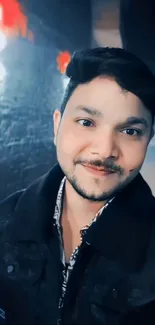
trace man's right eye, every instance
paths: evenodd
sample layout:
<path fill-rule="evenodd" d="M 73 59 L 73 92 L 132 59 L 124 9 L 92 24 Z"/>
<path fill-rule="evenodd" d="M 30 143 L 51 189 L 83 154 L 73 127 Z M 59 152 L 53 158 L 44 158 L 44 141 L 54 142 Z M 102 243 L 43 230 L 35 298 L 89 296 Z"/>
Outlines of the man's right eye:
<path fill-rule="evenodd" d="M 86 127 L 90 127 L 94 126 L 94 123 L 91 121 L 87 119 L 81 119 L 76 121 L 82 126 Z"/>

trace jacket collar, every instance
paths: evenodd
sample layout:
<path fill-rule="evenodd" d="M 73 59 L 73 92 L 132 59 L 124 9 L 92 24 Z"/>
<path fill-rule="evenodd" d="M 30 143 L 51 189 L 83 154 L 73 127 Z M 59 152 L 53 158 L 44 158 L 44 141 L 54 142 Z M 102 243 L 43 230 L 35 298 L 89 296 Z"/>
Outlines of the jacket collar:
<path fill-rule="evenodd" d="M 91 244 L 95 249 L 105 256 L 114 258 L 114 256 L 122 259 L 122 257 L 128 256 L 126 263 L 134 262 L 134 259 L 144 247 L 147 247 L 147 242 L 150 235 L 153 220 L 155 213 L 155 200 L 151 193 L 150 189 L 140 174 L 130 183 L 130 185 L 119 194 L 116 197 L 103 212 L 96 222 L 89 228 L 84 239 L 87 243 Z M 57 163 L 48 173 L 29 186 L 27 190 L 22 194 L 16 207 L 14 214 L 13 222 L 8 227 L 9 237 L 16 241 L 28 241 L 47 242 L 51 236 L 53 229 L 52 223 L 57 195 L 61 181 L 64 175 L 59 165 Z M 139 259 L 142 257 L 139 254 Z"/>

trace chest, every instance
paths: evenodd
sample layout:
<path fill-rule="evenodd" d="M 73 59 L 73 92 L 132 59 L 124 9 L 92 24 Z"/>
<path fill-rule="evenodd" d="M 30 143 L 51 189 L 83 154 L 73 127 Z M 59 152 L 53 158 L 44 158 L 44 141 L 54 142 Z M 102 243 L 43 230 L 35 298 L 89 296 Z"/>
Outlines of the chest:
<path fill-rule="evenodd" d="M 154 276 L 148 277 L 148 269 L 130 272 L 123 269 L 118 261 L 109 260 L 95 251 L 90 245 L 82 244 L 74 266 L 69 278 L 65 295 L 63 307 L 61 311 L 61 325 L 72 325 L 76 324 L 81 325 L 117 325 L 142 325 L 144 318 L 148 320 L 152 312 L 152 306 L 155 300 L 155 281 Z M 59 245 L 52 241 L 50 247 L 43 245 L 37 245 L 34 243 L 20 244 L 13 246 L 8 243 L 3 244 L 3 253 L 1 250 L 1 267 L 12 281 L 16 280 L 20 281 L 22 288 L 28 292 L 32 301 L 34 313 L 34 318 L 38 325 L 45 324 L 55 325 L 59 316 L 59 301 L 62 291 L 62 272 L 60 258 Z M 154 314 L 151 319 L 155 321 Z M 147 324 L 154 324 L 147 321 Z"/>
<path fill-rule="evenodd" d="M 64 301 L 64 306 L 62 310 L 62 324 L 75 325 L 73 324 L 83 325 L 87 324 L 92 325 L 131 325 L 154 324 L 155 320 L 155 316 L 153 311 L 155 306 L 155 277 L 148 278 L 148 275 L 146 269 L 137 271 L 136 269 L 130 272 L 122 268 L 118 261 L 111 261 L 98 254 L 92 254 L 91 248 L 87 250 L 83 249 L 83 254 L 80 253 L 78 257 L 68 283 L 67 289 Z"/>

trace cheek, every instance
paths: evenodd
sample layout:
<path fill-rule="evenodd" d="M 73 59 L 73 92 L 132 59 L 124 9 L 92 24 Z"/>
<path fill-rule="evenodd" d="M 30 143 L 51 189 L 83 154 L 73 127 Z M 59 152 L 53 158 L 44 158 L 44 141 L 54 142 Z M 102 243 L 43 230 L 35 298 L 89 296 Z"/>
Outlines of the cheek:
<path fill-rule="evenodd" d="M 60 156 L 64 156 L 68 161 L 68 159 L 76 157 L 82 149 L 83 145 L 83 140 L 75 134 L 76 133 L 72 131 L 71 128 L 62 127 L 59 131 L 59 133 L 57 139 L 57 152 L 58 152 Z"/>
<path fill-rule="evenodd" d="M 125 150 L 123 154 L 124 169 L 125 168 L 127 170 L 137 169 L 140 168 L 144 161 L 146 153 L 147 147 L 146 143 L 142 143 L 138 144 L 134 144 L 129 147 L 128 146 L 128 150 Z"/>

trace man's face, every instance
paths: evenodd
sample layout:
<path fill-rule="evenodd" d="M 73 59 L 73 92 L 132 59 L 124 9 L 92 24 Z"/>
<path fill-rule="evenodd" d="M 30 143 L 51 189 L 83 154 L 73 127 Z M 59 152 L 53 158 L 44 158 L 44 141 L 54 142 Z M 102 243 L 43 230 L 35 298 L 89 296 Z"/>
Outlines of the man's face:
<path fill-rule="evenodd" d="M 59 111 L 54 111 L 54 125 L 55 141 L 57 152 L 57 159 L 63 171 L 74 190 L 84 198 L 93 201 L 103 201 L 113 196 L 133 180 L 139 171 L 143 163 L 152 132 L 152 120 L 151 115 L 138 98 L 134 94 L 122 90 L 115 81 L 107 78 L 96 78 L 87 84 L 79 85 L 74 91 L 67 104 L 62 119 Z"/>

